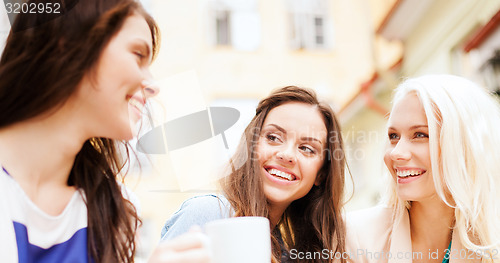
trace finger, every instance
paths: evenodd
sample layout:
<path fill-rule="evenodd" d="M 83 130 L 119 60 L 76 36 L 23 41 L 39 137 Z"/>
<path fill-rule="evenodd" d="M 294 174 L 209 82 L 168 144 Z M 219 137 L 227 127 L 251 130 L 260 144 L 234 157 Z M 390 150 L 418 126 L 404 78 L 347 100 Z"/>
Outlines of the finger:
<path fill-rule="evenodd" d="M 202 232 L 202 228 L 198 225 L 195 225 L 191 227 L 189 231 L 190 232 Z"/>
<path fill-rule="evenodd" d="M 193 233 L 189 233 L 179 236 L 179 237 L 169 241 L 160 244 L 160 246 L 166 249 L 168 249 L 176 251 L 181 251 L 191 249 L 201 248 L 206 247 L 206 245 L 208 241 L 208 237 L 202 233 L 200 232 L 191 232 Z"/>
<path fill-rule="evenodd" d="M 162 252 L 159 258 L 159 262 L 168 263 L 207 263 L 211 262 L 211 257 L 207 249 L 193 249 L 180 252 L 176 252 L 169 250 L 162 251 Z"/>

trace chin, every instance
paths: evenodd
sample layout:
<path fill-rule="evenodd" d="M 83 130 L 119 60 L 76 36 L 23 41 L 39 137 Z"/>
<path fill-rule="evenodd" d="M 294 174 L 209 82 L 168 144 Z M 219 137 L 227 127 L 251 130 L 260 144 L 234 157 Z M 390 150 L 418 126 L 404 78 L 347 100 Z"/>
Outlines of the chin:
<path fill-rule="evenodd" d="M 412 194 L 406 193 L 408 194 L 403 194 L 399 193 L 398 196 L 401 200 L 411 202 L 415 201 L 419 201 L 423 199 L 423 196 L 416 194 Z"/>
<path fill-rule="evenodd" d="M 133 139 L 134 138 L 133 134 L 116 134 L 118 135 L 110 136 L 100 136 L 102 137 L 114 140 L 121 141 L 129 141 Z"/>
<path fill-rule="evenodd" d="M 107 136 L 102 136 L 104 137 L 115 140 L 124 141 L 129 141 L 136 137 L 136 129 L 135 129 L 131 126 L 126 125 L 128 126 L 124 127 L 121 127 L 117 132 L 112 134 L 108 134 Z"/>
<path fill-rule="evenodd" d="M 123 138 L 119 139 L 116 140 L 125 141 L 129 141 L 133 139 L 134 139 L 135 136 L 132 134 L 130 135 L 124 136 Z"/>
<path fill-rule="evenodd" d="M 287 194 L 279 190 L 268 186 L 269 187 L 264 186 L 264 194 L 266 197 L 266 198 L 270 203 L 275 204 L 283 203 L 287 201 L 286 198 L 285 194 Z M 278 197 L 280 198 L 275 198 Z"/>

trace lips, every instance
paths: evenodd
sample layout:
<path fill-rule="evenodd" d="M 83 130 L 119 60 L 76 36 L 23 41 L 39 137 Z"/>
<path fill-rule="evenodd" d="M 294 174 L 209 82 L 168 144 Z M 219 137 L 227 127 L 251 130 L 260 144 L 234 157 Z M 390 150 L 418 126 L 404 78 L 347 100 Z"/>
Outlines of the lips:
<path fill-rule="evenodd" d="M 292 181 L 296 179 L 297 178 L 293 175 L 282 171 L 280 171 L 276 169 L 272 169 L 268 170 L 268 173 L 276 177 L 277 177 L 288 180 L 288 181 Z"/>
<path fill-rule="evenodd" d="M 292 182 L 297 180 L 297 176 L 287 169 L 282 167 L 272 166 L 265 166 L 264 168 L 267 172 L 268 175 L 273 179 L 275 179 L 283 181 Z"/>
<path fill-rule="evenodd" d="M 401 184 L 411 182 L 417 179 L 426 172 L 426 170 L 418 168 L 394 168 L 395 172 L 397 176 L 398 177 L 397 182 Z"/>
<path fill-rule="evenodd" d="M 413 177 L 418 176 L 426 172 L 424 171 L 426 170 L 397 170 L 396 168 L 396 173 L 399 178 Z"/>
<path fill-rule="evenodd" d="M 127 100 L 129 105 L 136 110 L 139 116 L 142 114 L 145 103 L 144 99 L 141 98 L 137 96 L 127 96 Z"/>
<path fill-rule="evenodd" d="M 145 103 L 143 99 L 139 98 L 138 98 L 135 96 L 128 98 L 128 103 L 130 104 L 139 110 L 142 111 L 143 108 Z"/>

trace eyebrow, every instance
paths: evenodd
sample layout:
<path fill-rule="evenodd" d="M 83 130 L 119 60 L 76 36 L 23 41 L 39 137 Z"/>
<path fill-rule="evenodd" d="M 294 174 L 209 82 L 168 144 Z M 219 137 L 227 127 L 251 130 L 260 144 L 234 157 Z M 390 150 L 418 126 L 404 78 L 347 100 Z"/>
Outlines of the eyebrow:
<path fill-rule="evenodd" d="M 428 128 L 428 125 L 415 125 L 413 126 L 412 126 L 408 129 L 412 130 L 420 128 Z M 397 130 L 397 129 L 391 126 L 392 127 L 388 127 L 388 129 Z"/>
<path fill-rule="evenodd" d="M 304 141 L 315 141 L 321 144 L 322 146 L 324 143 L 324 142 L 314 137 L 301 137 L 300 139 Z"/>
<path fill-rule="evenodd" d="M 323 141 L 320 140 L 314 137 L 310 137 L 307 136 L 299 138 L 304 141 L 316 141 L 323 145 Z M 274 127 L 283 133 L 287 133 L 285 129 L 280 126 L 276 124 L 269 124 L 269 126 L 273 126 Z"/>
<path fill-rule="evenodd" d="M 274 127 L 280 131 L 284 133 L 286 133 L 286 130 L 280 126 L 276 124 L 269 124 L 269 126 L 273 126 Z"/>

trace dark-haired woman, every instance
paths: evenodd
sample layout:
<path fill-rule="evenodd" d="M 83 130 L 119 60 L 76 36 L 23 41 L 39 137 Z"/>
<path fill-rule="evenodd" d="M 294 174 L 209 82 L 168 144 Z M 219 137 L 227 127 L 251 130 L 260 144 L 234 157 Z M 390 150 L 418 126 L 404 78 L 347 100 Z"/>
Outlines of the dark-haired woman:
<path fill-rule="evenodd" d="M 226 217 L 259 216 L 266 217 L 270 220 L 273 255 L 272 262 L 333 262 L 335 258 L 344 255 L 344 241 L 345 229 L 341 214 L 343 199 L 345 161 L 339 124 L 330 106 L 319 102 L 313 91 L 292 86 L 288 86 L 275 91 L 259 103 L 255 116 L 246 129 L 237 151 L 232 159 L 233 165 L 237 168 L 221 181 L 223 194 L 200 196 L 187 200 L 166 224 L 162 232 L 162 240 L 169 240 L 185 232 L 193 225 L 203 225 L 210 221 Z M 309 258 L 301 257 L 304 253 L 328 251 L 328 256 Z"/>
<path fill-rule="evenodd" d="M 83 0 L 79 1 L 59 1 L 59 14 L 54 13 L 54 2 L 51 13 L 22 13 L 17 16 L 7 40 L 0 62 L 0 254 L 4 262 L 132 262 L 135 254 L 135 236 L 139 221 L 135 207 L 128 201 L 129 195 L 116 180 L 124 162 L 119 150 L 119 143 L 133 138 L 133 127 L 140 117 L 146 99 L 156 94 L 157 90 L 148 86 L 149 66 L 157 48 L 157 28 L 153 20 L 135 0 Z M 49 5 L 37 0 L 38 5 Z"/>

